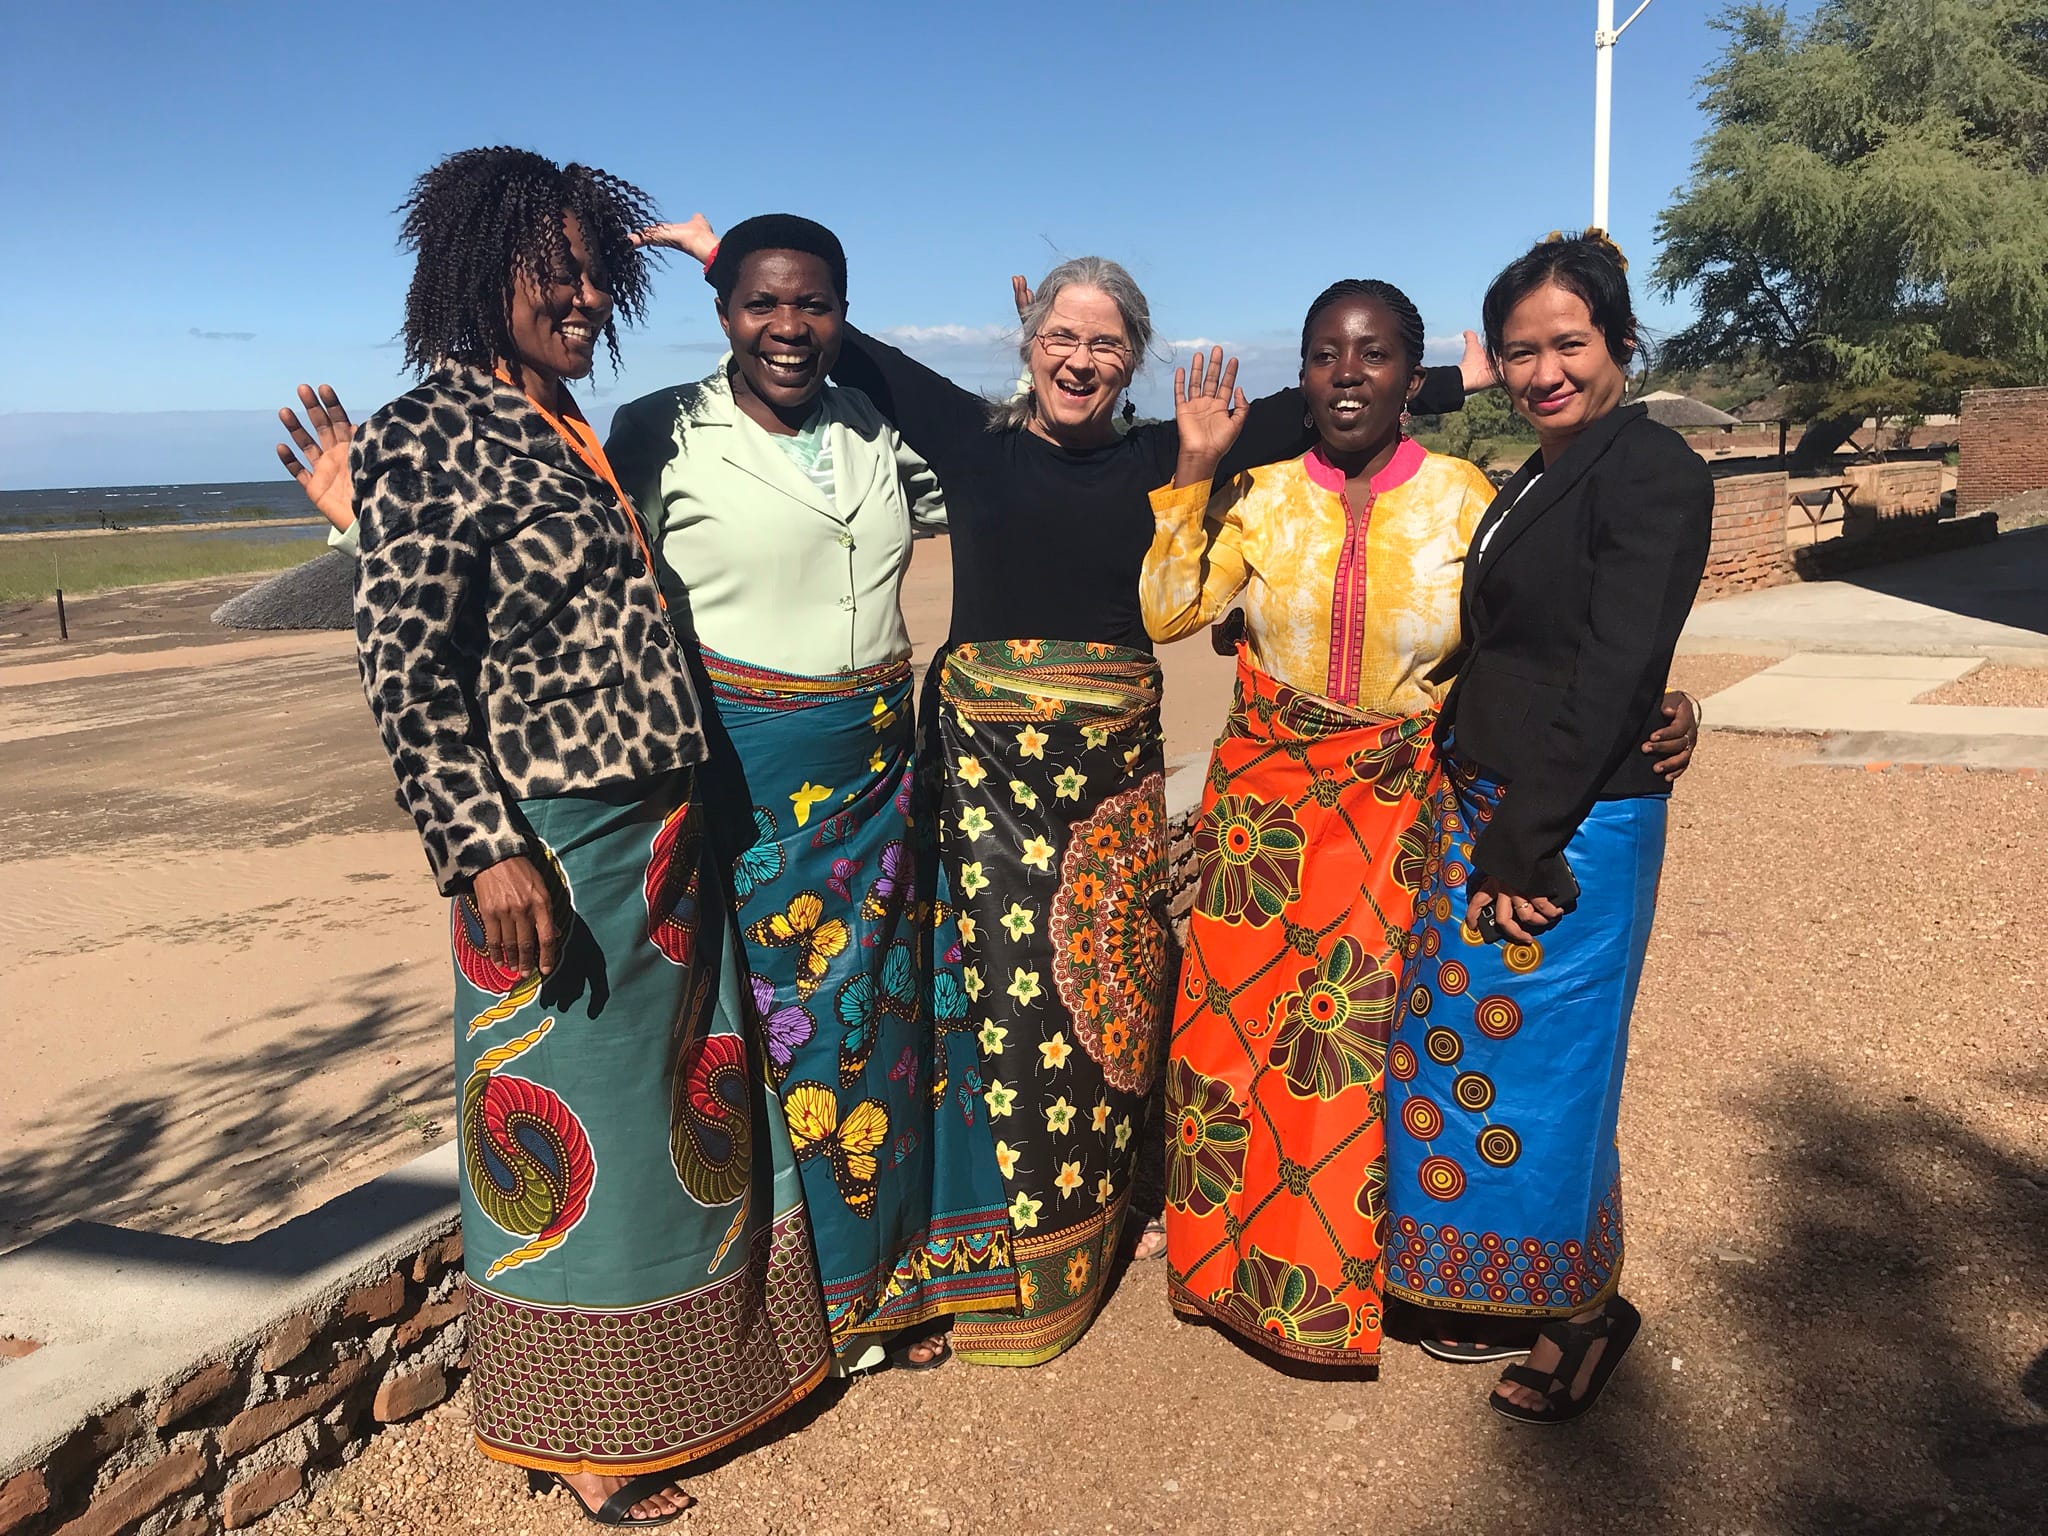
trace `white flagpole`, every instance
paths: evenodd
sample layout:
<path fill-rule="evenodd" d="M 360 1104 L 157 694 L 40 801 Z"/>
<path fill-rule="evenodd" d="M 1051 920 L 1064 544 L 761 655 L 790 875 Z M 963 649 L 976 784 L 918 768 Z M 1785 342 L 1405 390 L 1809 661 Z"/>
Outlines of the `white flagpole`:
<path fill-rule="evenodd" d="M 1643 0 L 1618 29 L 1614 25 L 1614 0 L 1597 0 L 1596 47 L 1596 86 L 1594 138 L 1592 227 L 1611 233 L 1609 221 L 1609 187 L 1613 50 L 1620 36 L 1648 7 L 1652 0 Z"/>

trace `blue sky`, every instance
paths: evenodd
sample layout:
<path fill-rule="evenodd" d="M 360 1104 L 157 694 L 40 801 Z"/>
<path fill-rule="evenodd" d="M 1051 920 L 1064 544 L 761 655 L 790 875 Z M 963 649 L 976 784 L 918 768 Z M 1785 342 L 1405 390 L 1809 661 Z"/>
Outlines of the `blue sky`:
<path fill-rule="evenodd" d="M 750 213 L 786 208 L 830 223 L 849 247 L 851 316 L 979 387 L 1004 377 L 1009 275 L 1093 250 L 1123 260 L 1149 293 L 1162 340 L 1223 339 L 1242 350 L 1255 389 L 1290 381 L 1300 313 L 1337 276 L 1384 276 L 1414 297 L 1434 338 L 1473 323 L 1487 279 L 1531 239 L 1589 216 L 1593 0 L 1314 4 L 702 4 L 361 3 L 348 6 L 67 2 L 10 8 L 0 79 L 0 257 L 22 286 L 0 391 L 0 487 L 266 477 L 276 470 L 263 420 L 302 378 L 333 381 L 360 416 L 406 387 L 392 338 L 408 273 L 391 213 L 414 176 L 447 151 L 506 142 L 600 165 L 642 185 L 675 217 L 702 208 L 721 229 Z M 1703 0 L 1657 0 L 1617 49 L 1613 190 L 1616 236 L 1646 273 L 1656 215 L 1686 176 L 1700 127 L 1694 84 L 1721 45 Z M 706 372 L 718 350 L 708 288 L 680 263 L 661 282 L 649 325 L 626 335 L 624 372 L 600 371 L 579 393 L 594 417 L 633 395 Z M 1155 360 L 1139 384 L 1140 405 L 1162 411 L 1171 368 Z M 1684 315 L 1651 301 L 1647 317 L 1668 326 Z"/>

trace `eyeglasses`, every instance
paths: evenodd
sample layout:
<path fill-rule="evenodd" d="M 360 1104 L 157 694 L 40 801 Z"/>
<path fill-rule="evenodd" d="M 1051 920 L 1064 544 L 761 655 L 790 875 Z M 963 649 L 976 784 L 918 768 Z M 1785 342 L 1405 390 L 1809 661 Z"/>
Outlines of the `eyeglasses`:
<path fill-rule="evenodd" d="M 1035 339 L 1050 359 L 1060 360 L 1084 351 L 1098 364 L 1120 365 L 1128 361 L 1131 354 L 1126 342 L 1110 337 L 1098 337 L 1085 342 L 1073 333 L 1061 330 L 1038 333 Z"/>

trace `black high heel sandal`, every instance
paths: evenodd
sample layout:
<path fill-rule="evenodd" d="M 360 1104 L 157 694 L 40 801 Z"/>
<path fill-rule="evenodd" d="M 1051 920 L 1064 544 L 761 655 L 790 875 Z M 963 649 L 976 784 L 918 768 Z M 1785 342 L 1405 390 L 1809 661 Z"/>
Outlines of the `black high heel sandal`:
<path fill-rule="evenodd" d="M 554 1487 L 560 1487 L 589 1521 L 603 1526 L 637 1528 L 665 1525 L 679 1518 L 686 1510 L 650 1518 L 632 1519 L 627 1514 L 634 1505 L 651 1496 L 676 1486 L 677 1474 L 674 1469 L 644 1474 L 631 1478 L 613 1493 L 600 1508 L 593 1510 L 574 1487 L 557 1473 L 528 1469 L 528 1492 L 542 1496 Z"/>
<path fill-rule="evenodd" d="M 1561 1351 L 1557 1365 L 1547 1372 L 1524 1365 L 1510 1366 L 1501 1373 L 1500 1382 L 1537 1392 L 1546 1399 L 1543 1409 L 1529 1410 L 1493 1392 L 1487 1401 L 1496 1413 L 1517 1422 L 1540 1425 L 1565 1424 L 1592 1409 L 1641 1327 L 1642 1317 L 1629 1301 L 1616 1295 L 1607 1302 L 1601 1314 L 1583 1323 L 1562 1320 L 1545 1325 L 1541 1337 L 1550 1339 Z M 1594 1345 L 1604 1342 L 1605 1346 L 1582 1395 L 1574 1400 L 1570 1391 Z"/>

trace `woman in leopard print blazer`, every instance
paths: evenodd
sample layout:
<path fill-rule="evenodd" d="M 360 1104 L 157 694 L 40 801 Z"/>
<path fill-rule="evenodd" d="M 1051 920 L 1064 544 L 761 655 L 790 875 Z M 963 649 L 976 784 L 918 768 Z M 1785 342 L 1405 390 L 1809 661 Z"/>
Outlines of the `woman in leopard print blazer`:
<path fill-rule="evenodd" d="M 673 1469 L 742 1435 L 805 1394 L 826 1373 L 828 1337 L 793 1148 L 763 1067 L 758 1023 L 744 1005 L 729 896 L 705 848 L 695 773 L 705 749 L 696 699 L 635 512 L 562 381 L 588 375 L 600 336 L 615 350 L 614 312 L 638 318 L 648 273 L 627 232 L 648 219 L 644 196 L 605 173 L 505 148 L 455 154 L 420 178 L 405 208 L 404 240 L 418 255 L 403 327 L 408 359 L 427 379 L 378 413 L 355 435 L 350 464 L 360 535 L 357 624 L 362 681 L 437 881 L 453 898 L 463 1215 L 476 1435 L 486 1453 L 561 1480 L 604 1523 L 661 1523 L 688 1506 Z"/>

